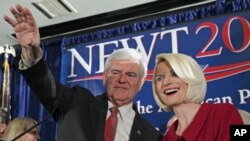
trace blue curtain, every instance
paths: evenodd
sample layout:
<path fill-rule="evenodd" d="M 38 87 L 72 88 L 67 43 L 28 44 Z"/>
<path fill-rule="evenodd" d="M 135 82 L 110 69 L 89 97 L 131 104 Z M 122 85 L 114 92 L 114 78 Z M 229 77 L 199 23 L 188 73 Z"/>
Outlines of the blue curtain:
<path fill-rule="evenodd" d="M 81 43 L 86 42 L 113 37 L 119 35 L 127 34 L 146 30 L 155 28 L 164 27 L 168 25 L 195 20 L 205 18 L 221 15 L 219 14 L 226 14 L 250 9 L 250 0 L 237 0 L 229 1 L 223 0 L 219 0 L 216 2 L 208 5 L 202 6 L 196 8 L 170 14 L 166 13 L 156 17 L 152 17 L 151 19 L 137 21 L 133 23 L 127 24 L 121 24 L 120 26 L 107 29 L 101 30 L 87 34 L 80 35 L 69 38 L 63 38 L 55 40 L 51 39 L 48 41 L 42 41 L 42 47 L 44 51 L 44 57 L 47 61 L 50 67 L 55 78 L 59 80 L 60 76 L 61 54 L 61 46 L 69 46 Z M 38 121 L 42 121 L 42 120 L 47 118 L 49 115 L 45 108 L 41 104 L 29 88 L 17 69 L 14 64 L 14 59 L 10 57 L 11 71 L 11 100 L 10 104 L 11 108 L 11 114 L 12 118 L 19 117 L 31 117 Z M 57 126 L 53 119 L 51 117 L 40 125 L 40 129 L 41 141 L 52 141 L 56 140 L 56 130 Z M 20 47 L 16 47 L 17 55 L 20 51 Z M 15 59 L 19 59 L 17 56 Z M 2 75 L 0 78 L 2 79 Z"/>
<path fill-rule="evenodd" d="M 41 104 L 38 100 L 38 99 L 32 92 L 21 75 L 20 74 L 17 67 L 18 60 L 20 59 L 20 56 L 18 56 L 14 59 L 9 60 L 13 63 L 13 64 L 11 68 L 11 100 L 10 102 L 11 106 L 10 110 L 12 118 L 12 119 L 16 117 L 30 117 L 38 121 L 39 123 L 41 120 L 42 124 L 40 126 L 40 131 L 41 141 L 54 141 L 56 137 L 56 124 L 53 119 L 47 111 Z M 61 40 L 53 40 L 55 41 L 47 42 L 43 42 L 42 44 L 42 48 L 44 52 L 44 56 L 45 60 L 47 60 L 49 66 L 56 80 L 60 78 L 60 68 L 61 52 L 60 48 L 61 44 Z M 16 52 L 20 55 L 20 48 L 16 46 Z"/>

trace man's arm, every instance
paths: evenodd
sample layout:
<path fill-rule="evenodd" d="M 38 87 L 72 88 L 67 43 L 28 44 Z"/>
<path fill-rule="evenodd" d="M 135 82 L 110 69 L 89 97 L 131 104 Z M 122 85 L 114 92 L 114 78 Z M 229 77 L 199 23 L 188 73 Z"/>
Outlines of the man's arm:
<path fill-rule="evenodd" d="M 10 11 L 14 18 L 11 18 L 7 16 L 4 16 L 5 21 L 10 24 L 13 28 L 16 35 L 18 41 L 21 46 L 21 59 L 19 62 L 19 68 L 27 83 L 36 94 L 40 100 L 48 110 L 52 113 L 57 105 L 56 98 L 55 100 L 56 94 L 56 83 L 46 63 L 42 59 L 42 54 L 43 56 L 42 50 L 40 47 L 40 38 L 39 31 L 34 18 L 32 14 L 29 9 L 22 7 L 19 3 L 14 7 L 10 7 Z"/>
<path fill-rule="evenodd" d="M 27 68 L 28 67 L 32 66 L 36 61 L 37 60 L 41 59 L 42 53 L 42 51 L 40 47 L 40 34 L 35 20 L 32 14 L 29 9 L 23 7 L 19 4 L 18 4 L 14 7 L 10 7 L 10 11 L 14 17 L 15 18 L 11 18 L 7 16 L 3 16 L 4 20 L 12 26 L 16 35 L 18 41 L 22 48 L 21 57 L 22 55 L 22 61 L 20 65 L 24 64 Z"/>

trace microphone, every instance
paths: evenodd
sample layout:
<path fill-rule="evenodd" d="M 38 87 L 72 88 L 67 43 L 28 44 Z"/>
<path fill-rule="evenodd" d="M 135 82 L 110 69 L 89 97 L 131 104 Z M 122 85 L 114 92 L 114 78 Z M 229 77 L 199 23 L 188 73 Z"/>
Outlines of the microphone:
<path fill-rule="evenodd" d="M 9 141 L 15 141 L 27 133 L 28 133 L 33 129 L 37 127 L 41 124 L 47 121 L 51 118 L 51 114 L 49 114 L 46 118 L 38 122 L 34 125 L 29 128 L 25 131 L 17 136 L 11 140 Z"/>

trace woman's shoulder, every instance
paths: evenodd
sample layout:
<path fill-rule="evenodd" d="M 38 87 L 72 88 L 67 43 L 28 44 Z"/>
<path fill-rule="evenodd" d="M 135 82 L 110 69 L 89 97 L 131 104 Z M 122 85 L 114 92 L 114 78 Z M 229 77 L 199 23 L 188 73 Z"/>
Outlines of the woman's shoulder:
<path fill-rule="evenodd" d="M 206 107 L 218 109 L 226 109 L 224 108 L 229 109 L 236 109 L 236 108 L 233 104 L 229 103 L 214 103 L 216 104 L 208 103 L 204 103 L 202 104 Z"/>
<path fill-rule="evenodd" d="M 229 103 L 218 103 L 214 104 L 208 103 L 204 103 L 203 106 L 207 108 L 205 109 L 210 109 L 210 112 L 217 113 L 220 115 L 226 115 L 226 113 L 231 114 L 229 113 L 233 113 L 233 111 L 237 111 L 237 109 L 233 104 Z"/>

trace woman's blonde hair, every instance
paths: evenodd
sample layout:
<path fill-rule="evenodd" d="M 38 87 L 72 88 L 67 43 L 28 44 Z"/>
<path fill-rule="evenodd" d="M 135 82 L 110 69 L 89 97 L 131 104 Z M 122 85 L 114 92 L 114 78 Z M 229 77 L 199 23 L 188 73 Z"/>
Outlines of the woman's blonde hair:
<path fill-rule="evenodd" d="M 18 117 L 14 119 L 8 124 L 8 125 L 3 136 L 3 140 L 6 141 L 10 141 L 12 140 L 29 129 L 34 126 L 37 125 L 37 121 L 34 120 L 34 119 L 26 117 L 22 118 Z M 37 127 L 33 129 L 37 131 L 37 132 L 39 131 L 38 127 Z M 18 141 L 17 139 L 16 141 Z"/>
<path fill-rule="evenodd" d="M 157 55 L 156 58 L 154 70 L 154 76 L 157 65 L 161 62 L 167 62 L 172 68 L 176 75 L 186 83 L 188 84 L 188 89 L 185 95 L 186 99 L 185 103 L 186 102 L 189 102 L 200 103 L 204 100 L 207 87 L 207 85 L 205 77 L 201 68 L 197 62 L 191 57 L 184 54 L 178 53 L 164 53 Z M 158 96 L 155 89 L 155 84 L 156 82 L 154 78 L 153 83 L 153 95 L 155 100 L 159 107 L 166 111 L 172 111 L 172 107 L 170 107 L 161 101 Z"/>

